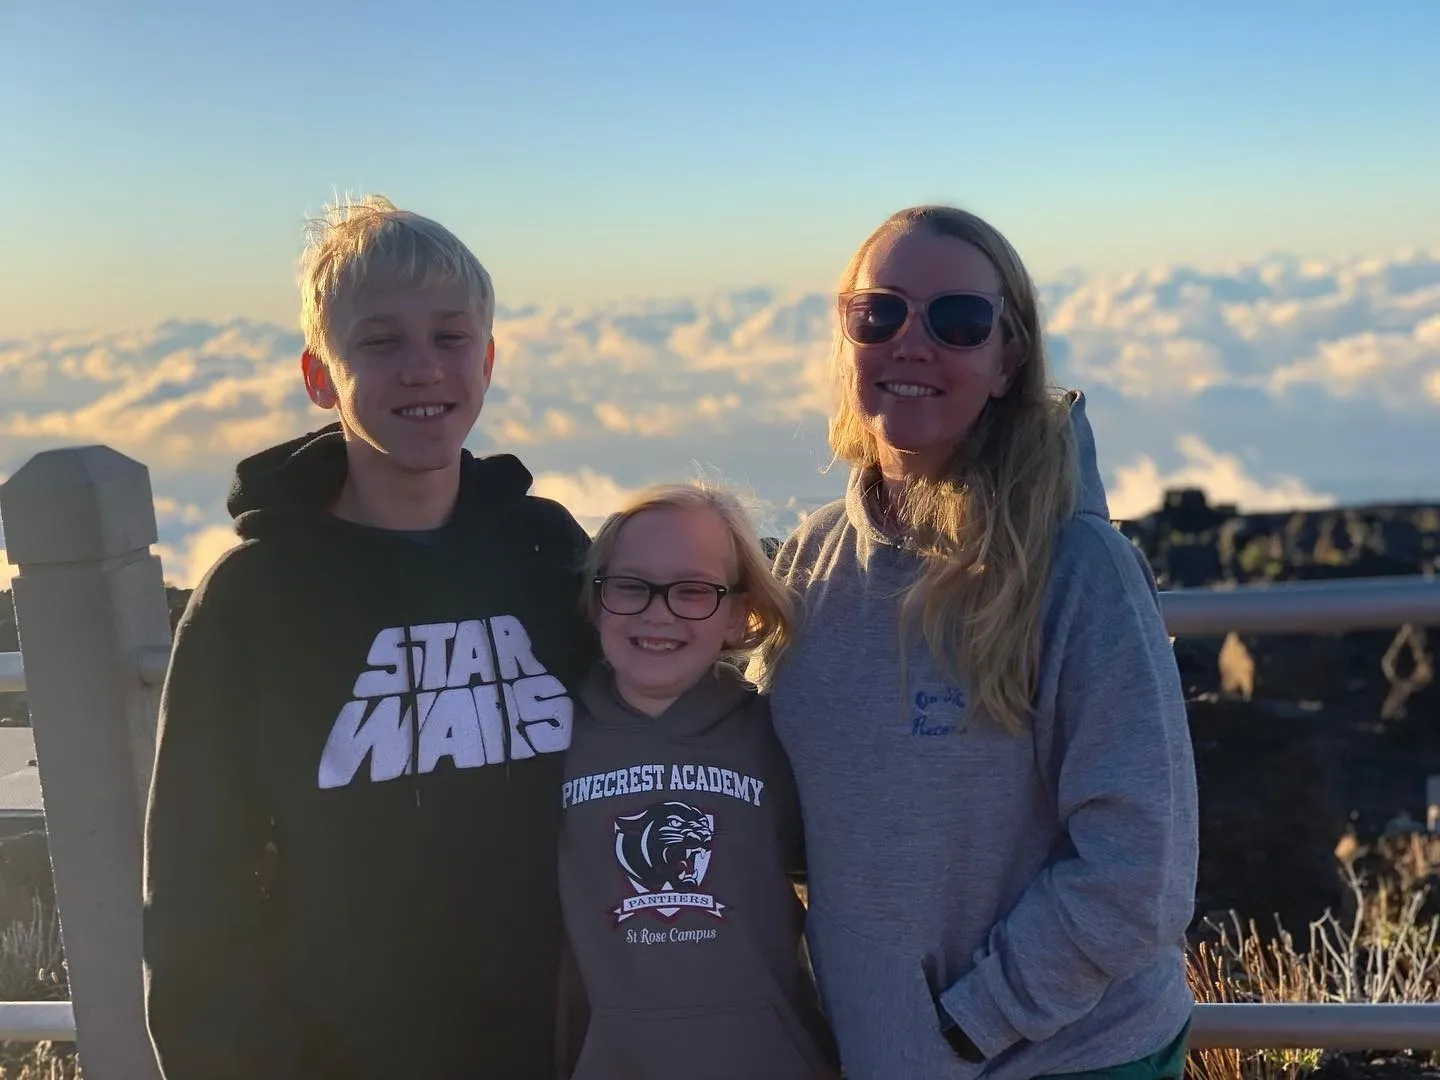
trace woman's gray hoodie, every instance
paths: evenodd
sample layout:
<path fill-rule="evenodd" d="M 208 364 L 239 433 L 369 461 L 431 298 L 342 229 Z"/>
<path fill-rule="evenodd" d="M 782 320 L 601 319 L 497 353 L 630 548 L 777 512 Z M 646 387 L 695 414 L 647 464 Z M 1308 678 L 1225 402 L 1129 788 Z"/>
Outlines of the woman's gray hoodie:
<path fill-rule="evenodd" d="M 644 716 L 618 699 L 607 667 L 599 666 L 581 688 L 562 794 L 560 881 L 565 924 L 592 1012 L 573 1080 L 642 1080 L 681 1076 L 691 1080 L 816 1080 L 837 1075 L 821 1049 L 828 1041 L 813 985 L 801 965 L 804 912 L 788 876 L 800 859 L 802 835 L 792 776 L 770 723 L 767 701 L 731 667 L 721 664 L 657 717 Z"/>
<path fill-rule="evenodd" d="M 1184 933 L 1192 917 L 1197 857 L 1197 813 L 1193 758 L 1181 685 L 1149 570 L 1141 555 L 1111 524 L 1082 398 L 1072 408 L 1084 482 L 1082 511 L 1060 529 L 1043 621 L 1042 653 L 1033 724 L 1024 736 L 1007 735 L 969 705 L 967 690 L 936 671 L 917 632 L 912 634 L 902 703 L 896 600 L 919 568 L 918 556 L 895 545 L 871 522 L 855 475 L 845 498 L 812 514 L 777 553 L 776 572 L 804 597 L 799 637 L 774 673 L 772 704 L 777 732 L 793 764 L 805 820 L 810 903 L 807 934 L 821 992 L 849 1080 L 991 1077 L 1006 1080 L 1111 1067 L 1154 1053 L 1178 1035 L 1194 1004 L 1185 977 Z M 979 1066 L 961 1060 L 939 1033 L 935 997 L 988 1058 Z"/>

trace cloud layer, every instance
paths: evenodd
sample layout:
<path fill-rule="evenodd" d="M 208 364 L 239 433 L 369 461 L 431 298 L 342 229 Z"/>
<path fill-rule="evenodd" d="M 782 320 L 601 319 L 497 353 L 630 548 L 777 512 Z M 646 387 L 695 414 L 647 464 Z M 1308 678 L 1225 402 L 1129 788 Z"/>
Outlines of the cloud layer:
<path fill-rule="evenodd" d="M 1073 277 L 1041 285 L 1057 381 L 1087 391 L 1114 514 L 1129 517 L 1153 508 L 1165 486 L 1203 486 L 1216 498 L 1254 509 L 1440 495 L 1431 463 L 1440 459 L 1440 251 L 1322 263 L 1280 258 L 1222 269 L 1164 268 L 1108 277 Z M 535 473 L 537 491 L 561 499 L 591 529 L 631 490 L 644 483 L 708 472 L 752 493 L 768 532 L 786 531 L 800 513 L 838 495 L 844 473 L 825 469 L 830 302 L 822 293 L 791 295 L 754 291 L 591 308 L 528 308 L 500 313 L 496 381 L 472 445 L 477 452 L 516 451 Z M 304 399 L 298 376 L 299 336 L 283 327 L 238 320 L 226 323 L 172 322 L 136 331 L 0 340 L 0 472 L 12 472 L 41 448 L 103 441 L 151 468 L 167 577 L 190 585 L 232 540 L 222 503 L 230 468 L 243 454 L 328 421 Z"/>

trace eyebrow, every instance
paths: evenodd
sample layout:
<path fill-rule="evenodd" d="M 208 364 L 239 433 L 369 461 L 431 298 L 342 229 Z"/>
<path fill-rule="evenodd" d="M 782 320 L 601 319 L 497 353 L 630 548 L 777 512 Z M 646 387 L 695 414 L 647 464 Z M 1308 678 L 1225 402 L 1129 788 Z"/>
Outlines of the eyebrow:
<path fill-rule="evenodd" d="M 402 320 L 402 316 L 391 314 L 372 314 L 356 320 L 353 326 L 357 329 L 371 325 L 392 326 L 399 324 Z M 469 317 L 472 313 L 468 310 L 460 309 L 438 312 L 434 313 L 436 317 L 441 320 Z"/>
<path fill-rule="evenodd" d="M 670 578 L 671 581 L 694 580 L 708 581 L 713 577 L 717 577 L 723 580 L 729 576 L 725 574 L 713 575 L 705 571 L 694 568 L 685 568 L 678 571 L 676 575 Z M 611 576 L 647 577 L 644 572 L 626 565 L 616 565 L 606 572 Z"/>

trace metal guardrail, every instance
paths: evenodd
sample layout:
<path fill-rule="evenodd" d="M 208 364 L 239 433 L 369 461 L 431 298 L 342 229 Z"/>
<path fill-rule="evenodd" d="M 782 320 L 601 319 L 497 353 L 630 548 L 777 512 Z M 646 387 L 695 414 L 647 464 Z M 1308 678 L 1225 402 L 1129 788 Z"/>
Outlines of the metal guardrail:
<path fill-rule="evenodd" d="M 1440 581 L 1418 576 L 1316 581 L 1161 591 L 1160 597 L 1166 625 L 1172 635 L 1219 635 L 1232 631 L 1255 634 L 1325 632 L 1391 628 L 1407 624 L 1440 625 Z M 1371 1050 L 1390 1049 L 1440 1049 L 1440 1004 L 1203 1003 L 1195 1005 L 1191 1048 Z M 0 1041 L 73 1041 L 76 1034 L 70 1002 L 0 1002 Z M 0 692 L 23 692 L 26 682 L 20 653 L 0 653 Z M 148 650 L 135 658 L 141 679 L 152 685 L 162 682 L 169 656 L 162 650 Z"/>
<path fill-rule="evenodd" d="M 0 693 L 19 693 L 25 690 L 25 680 L 22 654 L 18 652 L 0 652 Z"/>
<path fill-rule="evenodd" d="M 0 652 L 0 693 L 22 693 L 26 687 L 22 652 Z M 147 685 L 158 685 L 163 682 L 169 660 L 169 651 L 160 649 L 147 649 L 136 655 L 136 665 L 139 676 Z"/>
<path fill-rule="evenodd" d="M 1160 598 L 1166 623 L 1171 635 L 1222 635 L 1231 631 L 1253 634 L 1280 633 L 1317 633 L 1395 628 L 1408 624 L 1423 626 L 1440 625 L 1440 580 L 1414 575 L 1390 577 L 1358 578 L 1313 582 L 1286 582 L 1161 591 Z"/>
<path fill-rule="evenodd" d="M 38 1042 L 42 1041 L 71 1042 L 75 1040 L 75 1025 L 72 1004 L 68 1001 L 45 1001 L 41 1002 L 0 1002 L 0 1041 Z"/>
<path fill-rule="evenodd" d="M 1440 625 L 1440 580 L 1414 575 L 1392 577 L 1358 578 L 1319 582 L 1289 582 L 1165 590 L 1159 596 L 1167 628 L 1172 635 L 1219 635 L 1232 631 L 1254 634 L 1326 632 L 1394 628 L 1405 624 Z M 0 692 L 23 692 L 25 685 L 22 655 L 15 652 L 0 652 Z M 153 685 L 163 681 L 168 655 L 160 650 L 149 650 L 136 658 L 142 679 Z"/>
<path fill-rule="evenodd" d="M 1346 579 L 1320 582 L 1292 582 L 1164 590 L 1159 595 L 1167 628 L 1172 635 L 1219 635 L 1231 631 L 1254 634 L 1323 632 L 1394 628 L 1405 624 L 1440 625 L 1440 580 L 1415 575 L 1391 577 Z M 25 684 L 22 654 L 15 652 L 0 652 L 0 692 L 23 692 Z M 151 685 L 162 682 L 169 656 L 161 650 L 148 650 L 136 658 L 141 677 Z"/>

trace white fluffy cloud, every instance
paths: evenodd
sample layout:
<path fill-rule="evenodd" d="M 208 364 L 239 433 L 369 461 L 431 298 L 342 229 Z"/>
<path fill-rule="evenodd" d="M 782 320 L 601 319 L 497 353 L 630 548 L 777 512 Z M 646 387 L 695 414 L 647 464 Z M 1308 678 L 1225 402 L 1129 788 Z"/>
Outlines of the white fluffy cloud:
<path fill-rule="evenodd" d="M 567 507 L 583 528 L 593 534 L 610 514 L 619 508 L 637 490 L 620 485 L 610 476 L 585 469 L 575 474 L 548 472 L 536 475 L 532 491 L 536 495 L 554 500 Z"/>
<path fill-rule="evenodd" d="M 1430 462 L 1440 459 L 1440 252 L 1323 263 L 1280 258 L 1210 271 L 1174 268 L 1046 282 L 1041 293 L 1056 379 L 1086 391 L 1114 513 L 1131 516 L 1152 509 L 1166 486 L 1202 486 L 1215 498 L 1255 509 L 1389 498 L 1440 497 Z M 784 531 L 803 512 L 841 493 L 844 469 L 830 468 L 825 441 L 832 304 L 826 295 L 751 291 L 587 308 L 553 306 L 500 312 L 495 384 L 471 446 L 478 452 L 514 451 L 533 470 L 538 492 L 558 498 L 592 529 L 637 486 L 705 471 L 754 493 L 767 531 Z M 52 446 L 105 442 L 151 467 L 167 576 L 190 585 L 234 539 L 222 503 L 235 459 L 329 420 L 305 399 L 298 376 L 299 336 L 286 328 L 238 320 L 221 324 L 172 322 L 140 330 L 0 340 L 0 470 L 12 471 L 33 453 Z"/>
<path fill-rule="evenodd" d="M 1260 388 L 1279 398 L 1300 384 L 1312 384 L 1333 397 L 1364 397 L 1403 409 L 1416 404 L 1416 389 L 1440 371 L 1440 253 L 1414 252 L 1391 258 L 1364 258 L 1332 263 L 1277 258 L 1216 273 L 1177 268 L 1090 280 L 1052 291 L 1049 331 L 1059 339 L 1076 380 L 1111 387 L 1132 398 L 1182 398 L 1210 387 Z"/>
<path fill-rule="evenodd" d="M 1248 471 L 1239 456 L 1217 452 L 1195 435 L 1185 435 L 1176 440 L 1175 446 L 1184 460 L 1184 465 L 1163 474 L 1151 456 L 1142 454 L 1130 464 L 1118 467 L 1108 491 L 1111 516 L 1122 519 L 1143 516 L 1158 505 L 1165 491 L 1178 488 L 1199 488 L 1205 491 L 1210 502 L 1235 504 L 1242 512 L 1265 512 L 1290 509 L 1314 509 L 1334 506 L 1336 501 L 1333 495 L 1314 491 L 1299 477 L 1281 476 L 1268 480 L 1258 479 Z"/>
<path fill-rule="evenodd" d="M 160 557 L 166 580 L 185 587 L 192 586 L 198 582 L 224 553 L 240 541 L 232 527 L 219 524 L 208 524 L 183 536 L 177 544 L 156 544 L 155 553 Z"/>
<path fill-rule="evenodd" d="M 298 377 L 299 336 L 276 327 L 240 320 L 220 325 L 172 322 L 140 332 L 78 335 L 0 343 L 0 435 L 7 447 L 71 445 L 104 442 L 155 467 L 221 466 L 255 447 L 284 437 L 317 416 L 303 394 Z"/>

